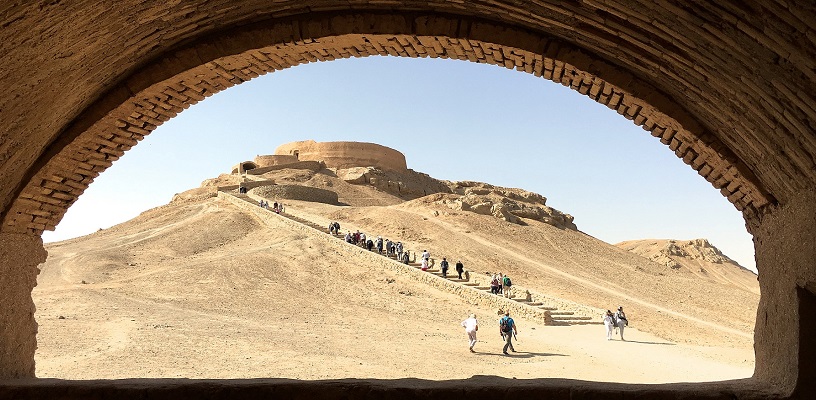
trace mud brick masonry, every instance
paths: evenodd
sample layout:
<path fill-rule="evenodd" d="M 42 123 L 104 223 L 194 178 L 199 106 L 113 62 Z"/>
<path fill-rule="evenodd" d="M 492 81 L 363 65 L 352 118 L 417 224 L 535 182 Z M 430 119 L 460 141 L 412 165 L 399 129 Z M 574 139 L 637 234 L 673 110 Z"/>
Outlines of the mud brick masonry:
<path fill-rule="evenodd" d="M 816 221 L 816 7 L 812 1 L 740 0 L 697 2 L 640 0 L 526 1 L 511 0 L 399 1 L 138 0 L 72 1 L 3 2 L 0 6 L 0 220 L 0 379 L 0 397 L 101 397 L 114 393 L 120 398 L 283 395 L 302 398 L 317 394 L 334 397 L 455 397 L 521 393 L 550 398 L 597 398 L 607 394 L 620 398 L 816 398 Z M 163 122 L 210 95 L 264 74 L 305 63 L 371 55 L 446 58 L 497 65 L 560 83 L 611 108 L 657 138 L 740 210 L 754 239 L 761 292 L 755 335 L 756 369 L 752 379 L 696 385 L 606 385 L 569 380 L 497 381 L 487 386 L 476 380 L 438 382 L 349 380 L 322 382 L 267 380 L 197 382 L 168 380 L 70 382 L 35 379 L 36 323 L 30 293 L 36 282 L 37 266 L 45 257 L 40 234 L 55 227 L 66 211 L 99 174 Z"/>

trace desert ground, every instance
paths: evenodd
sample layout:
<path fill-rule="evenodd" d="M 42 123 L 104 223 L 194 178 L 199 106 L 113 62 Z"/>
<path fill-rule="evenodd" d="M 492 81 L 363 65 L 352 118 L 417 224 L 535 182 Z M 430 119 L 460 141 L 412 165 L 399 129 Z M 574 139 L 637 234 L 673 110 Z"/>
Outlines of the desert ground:
<path fill-rule="evenodd" d="M 501 271 L 511 275 L 518 289 L 601 309 L 624 305 L 631 323 L 623 340 L 606 341 L 603 325 L 549 325 L 518 317 L 517 352 L 502 356 L 497 309 L 468 303 L 455 294 L 436 289 L 360 258 L 347 257 L 334 246 L 314 237 L 327 233 L 289 229 L 287 224 L 264 221 L 224 200 L 207 196 L 181 196 L 167 205 L 147 211 L 131 221 L 83 237 L 46 245 L 50 256 L 43 266 L 34 293 L 39 326 L 36 376 L 72 379 L 151 377 L 220 378 L 280 377 L 302 379 L 369 378 L 392 379 L 410 377 L 433 380 L 463 379 L 478 376 L 517 378 L 561 378 L 630 383 L 694 382 L 746 378 L 753 373 L 752 331 L 758 297 L 749 274 L 697 257 L 691 265 L 670 268 L 641 248 L 640 254 L 599 241 L 583 233 L 534 221 L 519 226 L 490 216 L 452 210 L 432 195 L 406 201 L 366 186 L 350 185 L 327 174 L 277 171 L 276 180 L 290 179 L 337 190 L 344 206 L 286 199 L 286 212 L 325 226 L 331 221 L 341 221 L 343 231 L 354 230 L 401 240 L 413 251 L 429 250 L 435 258 L 461 259 L 475 279 L 484 279 L 486 273 Z M 476 353 L 470 353 L 461 321 L 474 312 L 481 323 Z M 647 241 L 653 252 L 665 245 L 660 241 Z"/>

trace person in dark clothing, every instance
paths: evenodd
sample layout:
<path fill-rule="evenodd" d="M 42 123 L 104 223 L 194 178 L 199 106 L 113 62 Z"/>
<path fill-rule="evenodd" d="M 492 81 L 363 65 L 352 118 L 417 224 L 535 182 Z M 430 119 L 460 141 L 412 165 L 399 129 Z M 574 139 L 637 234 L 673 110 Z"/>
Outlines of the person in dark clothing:
<path fill-rule="evenodd" d="M 445 257 L 443 257 L 443 258 L 440 265 L 441 266 L 442 276 L 446 278 L 447 277 L 447 273 L 449 266 L 449 264 Z"/>
<path fill-rule="evenodd" d="M 462 279 L 462 274 L 464 271 L 464 267 L 460 259 L 455 265 L 455 269 L 458 274 L 458 279 Z"/>

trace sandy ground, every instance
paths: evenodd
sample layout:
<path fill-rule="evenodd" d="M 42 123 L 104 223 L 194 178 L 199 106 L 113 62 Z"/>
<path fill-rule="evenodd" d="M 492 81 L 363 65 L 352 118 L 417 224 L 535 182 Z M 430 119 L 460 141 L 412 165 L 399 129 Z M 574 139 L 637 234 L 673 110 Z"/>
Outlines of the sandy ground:
<path fill-rule="evenodd" d="M 356 259 L 343 259 L 337 251 L 311 240 L 307 234 L 265 224 L 225 202 L 211 199 L 167 205 L 144 213 L 136 219 L 89 236 L 49 245 L 50 259 L 44 264 L 34 293 L 38 324 L 37 376 L 73 379 L 146 377 L 229 378 L 278 377 L 305 379 L 348 378 L 419 378 L 437 380 L 467 378 L 476 375 L 525 378 L 556 377 L 634 383 L 709 381 L 749 377 L 753 370 L 750 331 L 753 322 L 751 314 L 722 315 L 729 301 L 741 301 L 739 291 L 732 300 L 705 291 L 723 290 L 719 286 L 686 277 L 661 275 L 640 258 L 615 249 L 597 250 L 594 239 L 543 225 L 526 227 L 490 223 L 482 216 L 442 213 L 433 219 L 430 206 L 412 203 L 387 207 L 339 207 L 293 202 L 289 209 L 322 222 L 334 219 L 344 221 L 344 229 L 356 226 L 378 233 L 402 237 L 414 249 L 427 247 L 435 254 L 461 257 L 473 271 L 503 269 L 529 289 L 598 306 L 626 302 L 634 329 L 626 329 L 627 342 L 606 340 L 603 326 L 547 326 L 518 318 L 518 353 L 502 356 L 496 310 L 469 305 L 453 294 L 443 292 Z M 482 323 L 475 355 L 467 351 L 467 337 L 459 324 L 472 311 Z M 608 273 L 627 278 L 610 286 L 598 277 Z M 660 319 L 666 311 L 680 316 Z M 566 268 L 573 263 L 586 268 Z M 695 285 L 703 292 L 688 291 Z"/>

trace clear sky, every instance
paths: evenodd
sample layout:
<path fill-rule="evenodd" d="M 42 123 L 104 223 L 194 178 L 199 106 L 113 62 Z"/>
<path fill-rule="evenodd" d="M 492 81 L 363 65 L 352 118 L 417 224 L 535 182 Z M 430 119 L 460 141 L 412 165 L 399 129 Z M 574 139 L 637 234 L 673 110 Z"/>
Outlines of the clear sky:
<path fill-rule="evenodd" d="M 755 270 L 753 245 L 740 214 L 722 195 L 653 136 L 611 110 L 566 87 L 532 75 L 495 66 L 454 60 L 369 57 L 303 65 L 263 76 L 210 97 L 161 126 L 103 173 L 70 209 L 55 231 L 43 235 L 47 242 L 88 234 L 134 217 L 143 211 L 169 202 L 174 194 L 200 185 L 201 181 L 230 171 L 231 166 L 260 154 L 271 154 L 279 144 L 297 140 L 374 142 L 399 150 L 406 156 L 408 167 L 438 179 L 479 181 L 538 192 L 548 198 L 548 205 L 574 216 L 579 229 L 608 243 L 647 238 L 693 239 L 705 238 L 743 266 Z"/>

